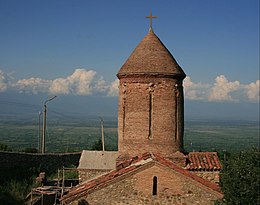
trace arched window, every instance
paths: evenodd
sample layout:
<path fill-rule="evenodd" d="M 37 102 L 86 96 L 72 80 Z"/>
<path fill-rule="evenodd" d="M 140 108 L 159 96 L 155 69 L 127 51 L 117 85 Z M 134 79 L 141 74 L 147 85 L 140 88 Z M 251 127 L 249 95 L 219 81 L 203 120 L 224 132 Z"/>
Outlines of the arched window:
<path fill-rule="evenodd" d="M 157 195 L 157 178 L 155 175 L 153 178 L 153 188 L 152 195 Z"/>

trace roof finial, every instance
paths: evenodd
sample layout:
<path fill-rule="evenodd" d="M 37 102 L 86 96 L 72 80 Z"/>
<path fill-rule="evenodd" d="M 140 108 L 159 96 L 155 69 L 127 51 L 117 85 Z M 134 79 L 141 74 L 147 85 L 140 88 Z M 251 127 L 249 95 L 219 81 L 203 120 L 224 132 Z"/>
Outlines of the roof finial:
<path fill-rule="evenodd" d="M 152 11 L 150 11 L 150 15 L 148 16 L 146 16 L 146 18 L 150 18 L 150 28 L 152 31 L 152 20 L 153 18 L 157 18 L 157 16 L 152 16 Z"/>

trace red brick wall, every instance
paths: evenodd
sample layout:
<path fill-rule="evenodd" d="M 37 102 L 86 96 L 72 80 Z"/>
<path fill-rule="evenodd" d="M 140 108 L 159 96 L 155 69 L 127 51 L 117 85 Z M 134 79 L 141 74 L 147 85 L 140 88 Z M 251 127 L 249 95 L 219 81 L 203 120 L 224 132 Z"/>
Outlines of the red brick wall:
<path fill-rule="evenodd" d="M 145 195 L 150 196 L 152 195 L 153 185 L 153 177 L 156 176 L 157 178 L 157 195 L 166 194 L 166 193 L 174 195 L 180 195 L 182 196 L 195 190 L 193 187 L 196 186 L 198 187 L 195 189 L 201 189 L 205 188 L 207 190 L 211 190 L 208 188 L 206 188 L 201 185 L 197 182 L 191 182 L 190 178 L 186 177 L 179 173 L 174 171 L 171 169 L 166 168 L 158 164 L 156 164 L 156 165 L 142 171 L 133 176 L 136 180 L 135 187 L 136 190 L 142 190 L 142 191 Z"/>
<path fill-rule="evenodd" d="M 118 131 L 119 141 L 118 143 L 119 155 L 125 155 L 134 156 L 149 151 L 157 153 L 160 153 L 161 156 L 168 157 L 172 155 L 176 151 L 182 150 L 182 132 L 180 137 L 178 137 L 177 126 L 183 130 L 183 123 L 179 124 L 178 125 L 176 107 L 177 109 L 177 98 L 176 85 L 177 83 L 181 85 L 181 82 L 173 78 L 153 77 L 142 77 L 138 78 L 120 78 L 118 114 Z M 149 116 L 151 116 L 151 124 L 150 128 L 151 132 L 151 136 L 149 136 Z M 151 101 L 149 95 L 153 96 L 152 97 Z M 149 106 L 151 102 L 153 106 Z"/>
<path fill-rule="evenodd" d="M 136 173 L 121 180 L 111 182 L 108 186 L 101 189 L 96 189 L 88 194 L 82 195 L 82 199 L 84 198 L 88 203 L 90 205 L 105 205 L 118 204 L 141 205 L 146 205 L 150 204 L 163 205 L 182 204 L 191 205 L 207 205 L 214 204 L 214 201 L 221 198 L 223 195 L 207 188 L 197 182 L 193 181 L 177 172 L 158 164 L 154 164 L 144 170 L 140 170 Z M 157 195 L 152 195 L 153 185 L 153 176 L 157 176 Z M 73 205 L 77 205 L 80 198 L 68 204 Z"/>

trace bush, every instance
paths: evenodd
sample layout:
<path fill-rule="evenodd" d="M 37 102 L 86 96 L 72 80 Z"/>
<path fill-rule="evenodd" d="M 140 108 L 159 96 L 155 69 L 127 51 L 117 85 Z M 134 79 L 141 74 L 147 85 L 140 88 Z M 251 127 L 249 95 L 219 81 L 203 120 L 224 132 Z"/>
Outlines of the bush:
<path fill-rule="evenodd" d="M 255 205 L 260 204 L 260 150 L 256 148 L 251 149 L 246 151 L 241 152 L 235 156 L 231 157 L 224 163 L 224 167 L 220 175 L 220 185 L 222 190 L 224 194 L 224 198 L 223 199 L 222 204 L 228 204 L 245 205 L 243 204 L 251 205 Z"/>
<path fill-rule="evenodd" d="M 91 148 L 91 150 L 102 151 L 103 147 L 102 149 L 102 141 L 100 138 L 99 140 L 95 142 Z M 106 151 L 106 146 L 105 149 Z"/>
<path fill-rule="evenodd" d="M 35 148 L 25 148 L 24 152 L 27 153 L 38 153 L 38 150 Z"/>
<path fill-rule="evenodd" d="M 1 204 L 9 205 L 17 204 L 15 205 L 20 205 L 24 204 L 24 200 L 27 194 L 29 193 L 31 185 L 26 181 L 22 181 L 12 180 L 11 181 L 6 183 L 0 187 L 0 198 Z"/>
<path fill-rule="evenodd" d="M 8 146 L 4 144 L 0 143 L 0 151 L 8 151 Z"/>

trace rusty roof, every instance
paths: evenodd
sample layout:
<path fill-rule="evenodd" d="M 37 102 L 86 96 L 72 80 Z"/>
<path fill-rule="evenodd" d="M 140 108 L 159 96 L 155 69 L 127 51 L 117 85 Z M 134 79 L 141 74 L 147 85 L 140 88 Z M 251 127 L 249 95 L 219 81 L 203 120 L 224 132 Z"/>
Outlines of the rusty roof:
<path fill-rule="evenodd" d="M 96 190 L 100 189 L 118 181 L 134 174 L 138 171 L 146 167 L 150 167 L 151 163 L 159 163 L 187 177 L 212 190 L 218 192 L 216 193 L 222 194 L 219 186 L 190 172 L 190 171 L 179 166 L 174 163 L 173 162 L 153 153 L 148 152 L 141 155 L 132 158 L 128 160 L 122 161 L 117 164 L 116 170 L 110 171 L 110 172 L 85 182 L 74 187 L 70 190 L 68 192 L 61 200 L 66 203 L 68 203 L 83 196 L 93 192 Z"/>
<path fill-rule="evenodd" d="M 134 50 L 130 56 L 123 65 L 117 74 L 118 78 L 125 76 L 138 75 L 164 75 L 182 79 L 184 79 L 186 75 L 182 69 L 178 64 L 172 55 L 153 31 L 151 28 L 148 33 Z"/>
<path fill-rule="evenodd" d="M 188 155 L 188 163 L 186 168 L 191 171 L 220 171 L 222 168 L 221 164 L 218 157 L 217 152 L 190 152 Z"/>

